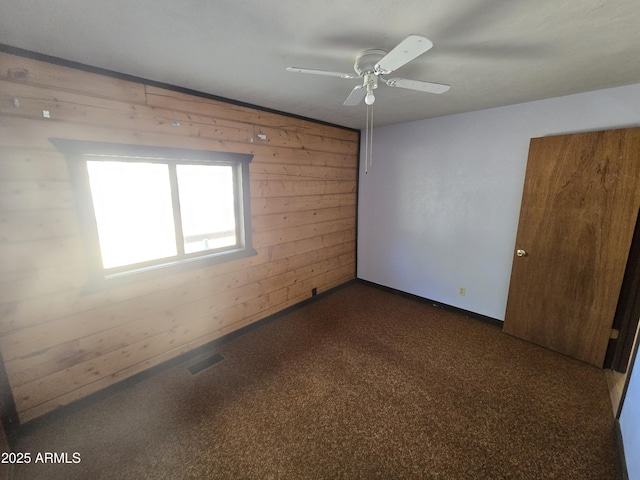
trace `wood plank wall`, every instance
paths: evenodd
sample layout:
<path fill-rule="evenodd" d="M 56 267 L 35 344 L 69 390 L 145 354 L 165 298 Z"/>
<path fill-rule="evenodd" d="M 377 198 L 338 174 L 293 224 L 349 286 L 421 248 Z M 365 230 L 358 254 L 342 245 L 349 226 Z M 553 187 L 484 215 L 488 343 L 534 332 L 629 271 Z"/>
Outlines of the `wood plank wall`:
<path fill-rule="evenodd" d="M 16 56 L 0 52 L 0 347 L 21 422 L 28 421 L 308 298 L 315 287 L 319 293 L 355 278 L 355 247 L 358 132 L 343 129 Z M 258 256 L 171 275 L 94 294 L 81 293 L 87 279 L 82 245 L 65 159 L 48 140 L 55 137 L 71 139 L 248 153 L 255 154 L 250 167 L 254 242 Z M 43 118 L 43 110 L 50 111 L 50 119 Z M 257 134 L 266 134 L 267 140 L 259 140 Z"/>

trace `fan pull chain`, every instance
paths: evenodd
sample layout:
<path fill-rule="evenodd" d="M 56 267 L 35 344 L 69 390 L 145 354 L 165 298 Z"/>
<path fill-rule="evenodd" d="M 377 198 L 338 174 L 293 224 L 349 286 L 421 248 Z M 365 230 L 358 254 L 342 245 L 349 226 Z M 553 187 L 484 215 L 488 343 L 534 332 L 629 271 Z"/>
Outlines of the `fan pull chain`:
<path fill-rule="evenodd" d="M 369 123 L 369 166 L 372 167 L 373 165 L 373 106 L 372 104 L 369 108 L 371 111 L 371 120 Z"/>
<path fill-rule="evenodd" d="M 373 126 L 373 106 L 367 105 L 366 123 L 365 138 L 365 174 L 369 173 L 368 172 L 368 167 L 372 166 L 372 148 Z"/>
<path fill-rule="evenodd" d="M 365 140 L 365 174 L 369 173 L 368 172 L 369 156 L 369 132 L 370 128 L 369 123 L 369 112 L 370 106 L 367 105 L 366 109 L 366 117 Z"/>

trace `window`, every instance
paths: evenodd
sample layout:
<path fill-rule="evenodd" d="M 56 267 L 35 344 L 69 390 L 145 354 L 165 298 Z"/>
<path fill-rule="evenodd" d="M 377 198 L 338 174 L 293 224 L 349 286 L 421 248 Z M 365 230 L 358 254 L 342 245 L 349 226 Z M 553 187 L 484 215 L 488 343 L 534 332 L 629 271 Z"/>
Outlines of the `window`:
<path fill-rule="evenodd" d="M 116 279 L 137 278 L 165 268 L 174 269 L 241 258 L 256 254 L 251 245 L 250 204 L 248 168 L 252 155 L 167 148 L 163 148 L 51 139 L 52 143 L 66 155 L 76 193 L 78 210 L 90 260 L 92 281 L 103 283 Z"/>

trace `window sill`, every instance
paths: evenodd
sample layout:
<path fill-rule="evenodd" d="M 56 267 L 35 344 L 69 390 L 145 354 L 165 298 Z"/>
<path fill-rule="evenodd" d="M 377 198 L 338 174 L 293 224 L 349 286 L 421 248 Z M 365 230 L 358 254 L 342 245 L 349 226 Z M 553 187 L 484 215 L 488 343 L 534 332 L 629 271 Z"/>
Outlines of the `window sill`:
<path fill-rule="evenodd" d="M 254 248 L 245 248 L 215 253 L 210 255 L 201 256 L 173 261 L 145 267 L 115 273 L 107 274 L 99 278 L 90 279 L 81 292 L 82 295 L 89 295 L 114 288 L 118 288 L 140 282 L 147 281 L 178 273 L 250 257 L 258 254 Z"/>

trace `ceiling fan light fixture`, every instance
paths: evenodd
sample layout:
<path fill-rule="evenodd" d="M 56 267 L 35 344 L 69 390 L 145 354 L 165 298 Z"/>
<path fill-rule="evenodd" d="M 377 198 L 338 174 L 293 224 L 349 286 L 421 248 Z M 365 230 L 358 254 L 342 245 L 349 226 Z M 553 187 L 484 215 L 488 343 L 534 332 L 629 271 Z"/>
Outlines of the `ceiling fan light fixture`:
<path fill-rule="evenodd" d="M 365 97 L 365 103 L 368 105 L 372 105 L 375 101 L 375 97 L 372 91 L 368 90 L 367 95 Z"/>

